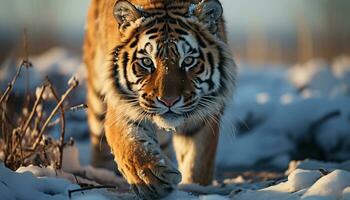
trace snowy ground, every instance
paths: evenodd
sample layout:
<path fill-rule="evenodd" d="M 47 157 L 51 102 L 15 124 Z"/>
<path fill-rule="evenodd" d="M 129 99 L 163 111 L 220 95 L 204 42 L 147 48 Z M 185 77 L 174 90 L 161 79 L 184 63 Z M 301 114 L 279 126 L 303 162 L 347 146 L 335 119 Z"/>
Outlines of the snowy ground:
<path fill-rule="evenodd" d="M 223 168 L 242 167 L 248 168 L 257 164 L 261 167 L 285 169 L 290 161 L 294 159 L 314 158 L 325 160 L 341 161 L 350 159 L 350 58 L 342 57 L 330 65 L 319 60 L 314 60 L 302 65 L 295 66 L 288 70 L 274 67 L 254 69 L 246 68 L 244 64 L 240 65 L 242 69 L 239 76 L 239 82 L 234 105 L 228 109 L 221 136 L 221 145 L 219 145 L 218 166 Z M 232 124 L 236 124 L 236 137 L 232 136 Z"/>
<path fill-rule="evenodd" d="M 234 101 L 226 111 L 221 130 L 221 135 L 217 158 L 217 179 L 212 186 L 202 187 L 195 185 L 183 185 L 166 199 L 191 199 L 278 200 L 284 199 L 329 200 L 337 199 L 350 200 L 350 162 L 342 162 L 350 159 L 350 58 L 340 57 L 330 64 L 316 59 L 302 65 L 286 68 L 270 65 L 257 67 L 244 63 L 240 63 L 239 81 Z M 74 137 L 77 142 L 79 151 L 72 147 L 66 149 L 63 171 L 58 172 L 51 168 L 40 168 L 35 166 L 21 167 L 14 173 L 0 164 L 0 190 L 1 198 L 8 199 L 44 199 L 68 199 L 69 191 L 81 187 L 77 184 L 98 185 L 102 180 L 105 184 L 118 186 L 118 189 L 96 189 L 72 194 L 72 199 L 134 199 L 132 195 L 125 192 L 125 184 L 121 178 L 106 170 L 96 169 L 89 166 L 89 142 L 88 142 L 85 112 L 81 111 L 67 114 L 67 138 Z M 84 69 L 79 58 L 62 49 L 55 48 L 40 56 L 31 58 L 34 67 L 31 71 L 31 84 L 32 89 L 42 81 L 47 73 L 55 85 L 65 85 L 70 75 L 77 75 L 82 85 L 70 100 L 71 105 L 84 103 Z M 253 181 L 245 176 L 237 176 L 237 172 L 246 170 L 276 171 L 286 175 L 266 180 Z M 14 62 L 6 61 L 0 71 L 0 86 L 2 90 L 14 72 Z M 291 160 L 302 160 L 306 158 L 312 158 L 329 162 L 322 162 L 311 160 L 296 162 Z M 19 97 L 24 91 L 22 86 L 14 89 Z M 59 128 L 50 130 L 58 138 Z"/>

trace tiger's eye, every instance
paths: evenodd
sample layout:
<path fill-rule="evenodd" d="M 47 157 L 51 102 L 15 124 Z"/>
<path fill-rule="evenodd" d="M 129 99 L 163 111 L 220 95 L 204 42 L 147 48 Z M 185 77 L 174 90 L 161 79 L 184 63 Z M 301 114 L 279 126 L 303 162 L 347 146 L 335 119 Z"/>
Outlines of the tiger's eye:
<path fill-rule="evenodd" d="M 143 58 L 142 59 L 142 64 L 145 66 L 151 66 L 153 63 L 151 59 L 147 57 Z"/>
<path fill-rule="evenodd" d="M 194 62 L 194 58 L 190 56 L 189 56 L 185 58 L 183 62 L 184 62 L 184 64 L 188 66 L 192 64 Z"/>

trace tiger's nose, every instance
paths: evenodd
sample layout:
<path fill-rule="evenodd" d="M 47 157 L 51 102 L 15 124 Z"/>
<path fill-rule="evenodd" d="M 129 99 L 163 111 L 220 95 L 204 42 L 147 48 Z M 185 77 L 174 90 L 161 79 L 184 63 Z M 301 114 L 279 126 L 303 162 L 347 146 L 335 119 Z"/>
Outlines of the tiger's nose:
<path fill-rule="evenodd" d="M 180 97 L 157 97 L 158 101 L 159 101 L 165 105 L 169 107 L 173 106 L 176 102 L 180 100 Z"/>

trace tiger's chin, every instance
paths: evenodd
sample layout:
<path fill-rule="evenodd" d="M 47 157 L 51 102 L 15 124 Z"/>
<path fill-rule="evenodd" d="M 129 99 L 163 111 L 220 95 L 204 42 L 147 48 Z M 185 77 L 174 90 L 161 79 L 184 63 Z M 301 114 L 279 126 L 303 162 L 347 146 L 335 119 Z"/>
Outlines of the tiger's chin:
<path fill-rule="evenodd" d="M 176 128 L 184 124 L 185 120 L 185 117 L 183 116 L 172 113 L 165 113 L 167 114 L 159 115 L 155 115 L 153 118 L 154 123 L 160 128 L 170 131 L 170 130 L 175 131 Z"/>

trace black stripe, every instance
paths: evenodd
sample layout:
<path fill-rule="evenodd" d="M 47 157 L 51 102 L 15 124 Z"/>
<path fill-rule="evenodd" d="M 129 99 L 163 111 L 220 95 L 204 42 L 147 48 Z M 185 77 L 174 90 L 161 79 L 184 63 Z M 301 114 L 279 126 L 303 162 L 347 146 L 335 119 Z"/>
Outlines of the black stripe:
<path fill-rule="evenodd" d="M 148 54 L 145 49 L 141 49 L 137 52 L 144 55 L 148 55 Z"/>
<path fill-rule="evenodd" d="M 200 48 L 199 51 L 199 57 L 198 58 L 203 61 L 206 61 L 204 59 L 204 55 L 202 50 Z"/>
<path fill-rule="evenodd" d="M 227 84 L 232 84 L 227 81 L 231 81 L 232 80 L 227 80 L 227 74 L 225 72 L 225 68 L 224 70 L 225 64 L 226 66 L 227 59 L 221 52 L 223 52 L 221 48 L 219 46 L 218 48 L 219 56 L 219 60 L 218 69 L 220 73 L 220 84 L 221 86 L 217 92 L 215 93 L 218 93 L 214 95 L 218 95 L 223 94 L 226 92 L 227 88 Z M 231 67 L 233 68 L 235 66 L 227 66 L 225 67 Z M 226 85 L 225 83 L 226 80 Z M 231 68 L 230 70 L 232 70 Z"/>
<path fill-rule="evenodd" d="M 140 78 L 136 80 L 136 84 L 140 84 L 140 83 L 143 79 L 144 78 Z M 143 77 L 142 75 L 141 77 Z"/>
<path fill-rule="evenodd" d="M 213 56 L 211 52 L 208 52 L 207 54 L 207 58 L 210 65 L 211 73 L 209 79 L 205 81 L 209 86 L 209 90 L 213 89 L 214 85 L 214 81 L 213 83 L 212 77 L 214 73 L 214 60 Z"/>
<path fill-rule="evenodd" d="M 184 9 L 184 6 L 182 5 L 170 5 L 166 7 L 168 10 L 180 10 Z"/>
<path fill-rule="evenodd" d="M 174 29 L 176 33 L 177 32 L 179 34 L 184 35 L 188 35 L 188 32 L 185 31 L 181 29 L 177 28 Z"/>
<path fill-rule="evenodd" d="M 118 72 L 119 66 L 118 61 L 120 50 L 125 46 L 120 45 L 114 48 L 114 52 L 112 53 L 114 57 L 113 61 L 113 65 L 110 70 L 112 70 L 111 77 L 108 78 L 111 78 L 114 82 L 114 84 L 112 84 L 116 87 L 114 87 L 117 91 L 118 93 L 122 94 L 121 97 L 121 98 L 126 99 L 132 99 L 132 97 L 122 95 L 124 94 L 128 94 L 124 87 L 120 84 L 119 75 L 119 70 Z M 125 63 L 123 62 L 122 62 L 123 64 Z"/>
<path fill-rule="evenodd" d="M 155 34 L 151 36 L 149 36 L 149 40 L 152 40 L 158 37 L 158 36 L 159 35 Z"/>
<path fill-rule="evenodd" d="M 124 74 L 123 74 L 126 81 L 126 84 L 129 91 L 132 91 L 130 81 L 128 80 L 127 73 L 127 67 L 129 60 L 129 56 L 128 52 L 124 52 L 123 57 L 123 66 Z"/>
<path fill-rule="evenodd" d="M 150 16 L 155 17 L 159 15 L 162 15 L 160 16 L 164 15 L 164 12 L 158 11 L 151 11 L 153 12 L 149 12 Z"/>
<path fill-rule="evenodd" d="M 132 60 L 131 58 L 132 62 L 133 62 L 137 60 L 138 60 L 137 55 L 137 51 L 134 51 L 132 55 Z"/>
<path fill-rule="evenodd" d="M 208 83 L 209 90 L 212 90 L 214 86 L 214 83 L 211 78 L 213 77 L 211 75 L 210 79 L 209 79 L 205 81 L 204 81 L 207 85 Z"/>
<path fill-rule="evenodd" d="M 115 88 L 118 92 L 122 94 L 126 94 L 126 93 L 121 85 L 120 86 L 119 78 L 118 67 L 119 69 L 118 60 L 119 52 L 122 47 L 123 46 L 117 46 L 114 51 L 113 53 L 114 55 L 113 65 L 111 69 L 112 70 L 113 70 L 111 75 L 112 75 L 111 79 L 114 80 L 114 84 Z"/>
<path fill-rule="evenodd" d="M 139 39 L 138 36 L 135 36 L 134 40 L 132 42 L 129 46 L 131 48 L 135 48 L 138 43 Z"/>
<path fill-rule="evenodd" d="M 207 58 L 209 63 L 211 67 L 214 67 L 214 60 L 213 56 L 211 52 L 208 52 L 207 54 Z"/>
<path fill-rule="evenodd" d="M 197 77 L 195 78 L 198 83 L 202 84 L 204 82 L 201 78 Z"/>
<path fill-rule="evenodd" d="M 177 24 L 177 21 L 173 18 L 169 18 L 168 21 L 169 24 Z"/>
<path fill-rule="evenodd" d="M 220 53 L 224 51 L 220 48 L 218 48 L 219 56 L 219 60 L 218 69 L 222 78 L 219 79 L 222 81 L 224 80 L 222 79 L 226 80 L 227 79 L 227 75 L 224 72 L 224 68 L 226 60 L 225 56 L 222 55 L 224 54 Z M 230 67 L 234 67 L 232 66 L 227 66 Z"/>
<path fill-rule="evenodd" d="M 138 74 L 138 70 L 137 72 L 136 67 L 140 67 L 138 63 L 135 63 L 132 67 L 133 75 L 134 73 L 137 77 Z"/>
<path fill-rule="evenodd" d="M 195 36 L 200 47 L 204 48 L 208 47 L 207 46 L 203 40 L 202 40 L 201 36 L 197 33 L 195 33 Z"/>
<path fill-rule="evenodd" d="M 89 103 L 88 104 L 88 112 L 93 114 L 93 115 L 96 120 L 102 122 L 100 121 L 104 121 L 105 117 L 105 116 L 104 112 L 100 113 L 95 110 L 93 105 Z"/>
<path fill-rule="evenodd" d="M 172 14 L 180 16 L 185 16 L 186 14 L 186 12 L 181 12 L 173 11 Z"/>
<path fill-rule="evenodd" d="M 176 57 L 180 57 L 180 55 L 177 48 L 172 48 L 170 49 L 172 52 Z"/>
<path fill-rule="evenodd" d="M 197 89 L 202 91 L 203 88 L 198 86 L 195 84 L 194 83 L 194 87 Z"/>
<path fill-rule="evenodd" d="M 146 29 L 150 28 L 154 26 L 156 22 L 156 20 L 153 20 L 144 25 L 145 30 Z"/>
<path fill-rule="evenodd" d="M 192 28 L 181 20 L 177 20 L 179 25 L 183 28 L 187 30 L 192 30 Z"/>
<path fill-rule="evenodd" d="M 113 79 L 111 80 L 114 80 L 114 85 L 116 90 L 121 94 L 127 94 L 123 87 L 121 85 L 119 81 L 119 78 L 118 69 L 113 69 L 113 77 L 109 77 Z"/>
<path fill-rule="evenodd" d="M 148 35 L 153 34 L 158 32 L 158 28 L 153 28 L 151 29 L 146 31 L 146 32 L 144 33 Z"/>

